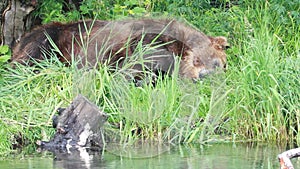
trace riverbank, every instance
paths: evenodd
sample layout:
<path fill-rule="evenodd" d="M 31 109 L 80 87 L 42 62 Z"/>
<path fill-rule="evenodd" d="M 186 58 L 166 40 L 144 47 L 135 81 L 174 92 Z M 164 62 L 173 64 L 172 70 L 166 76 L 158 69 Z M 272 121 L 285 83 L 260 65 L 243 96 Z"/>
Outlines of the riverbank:
<path fill-rule="evenodd" d="M 212 35 L 220 35 L 228 37 L 232 48 L 227 51 L 228 59 L 228 65 L 226 73 L 209 78 L 201 82 L 195 83 L 174 77 L 159 79 L 156 86 L 150 86 L 137 87 L 125 79 L 121 72 L 111 73 L 104 67 L 99 70 L 94 70 L 89 73 L 77 70 L 73 67 L 66 67 L 53 59 L 40 64 L 38 68 L 20 66 L 13 70 L 6 64 L 0 66 L 0 106 L 2 110 L 0 114 L 0 154 L 4 155 L 16 148 L 35 143 L 38 140 L 47 140 L 53 135 L 54 131 L 51 127 L 52 118 L 58 107 L 66 107 L 78 93 L 82 93 L 106 112 L 109 116 L 108 122 L 105 127 L 106 132 L 122 143 L 131 142 L 140 139 L 174 143 L 199 143 L 249 140 L 253 141 L 274 142 L 299 141 L 298 129 L 299 123 L 300 103 L 299 81 L 300 77 L 300 28 L 299 11 L 300 5 L 298 1 L 284 2 L 278 1 L 266 2 L 262 1 L 254 3 L 249 1 L 242 4 L 238 4 L 227 7 L 210 7 L 199 9 L 197 5 L 190 3 L 183 7 L 181 3 L 174 4 L 173 8 L 164 8 L 164 4 L 156 3 L 151 12 L 161 12 L 165 11 L 177 17 L 183 18 L 203 32 Z"/>

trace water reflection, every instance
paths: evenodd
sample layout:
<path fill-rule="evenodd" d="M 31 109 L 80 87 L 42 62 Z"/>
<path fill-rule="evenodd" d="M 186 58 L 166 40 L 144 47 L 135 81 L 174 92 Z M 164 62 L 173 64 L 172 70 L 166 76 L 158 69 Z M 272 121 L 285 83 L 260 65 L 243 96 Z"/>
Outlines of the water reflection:
<path fill-rule="evenodd" d="M 87 169 L 100 168 L 104 168 L 105 166 L 105 162 L 102 160 L 101 155 L 99 152 L 92 152 L 88 150 L 83 148 L 79 148 L 78 150 L 71 150 L 73 151 L 66 153 L 65 151 L 64 153 L 60 152 L 52 152 L 54 153 L 53 164 L 53 168 L 70 169 Z"/>
<path fill-rule="evenodd" d="M 131 145 L 121 144 L 108 144 L 105 148 L 106 151 L 122 158 L 130 158 L 134 159 L 139 158 L 151 158 L 159 156 L 164 153 L 168 151 L 170 151 L 170 145 L 166 144 L 160 144 L 156 142 L 138 142 Z"/>
<path fill-rule="evenodd" d="M 41 153 L 34 156 L 27 156 L 20 159 L 10 159 L 0 161 L 0 169 L 23 168 L 34 168 L 57 169 L 107 169 L 120 168 L 124 169 L 139 168 L 151 169 L 155 168 L 160 169 L 168 168 L 181 169 L 241 169 L 268 169 L 279 168 L 279 164 L 277 159 L 277 155 L 285 150 L 276 146 L 249 144 L 236 144 L 228 143 L 226 144 L 194 145 L 170 146 L 159 147 L 144 146 L 143 148 L 149 150 L 139 150 L 132 147 L 132 153 L 130 148 L 122 149 L 118 148 L 110 149 L 115 151 L 106 151 L 102 153 L 93 153 L 83 150 L 73 152 L 69 154 L 56 153 L 55 155 L 49 155 L 49 153 Z M 300 161 L 295 158 L 292 162 L 295 168 L 300 168 Z M 130 156 L 123 152 L 125 152 L 135 156 Z M 152 154 L 147 156 L 147 153 Z"/>

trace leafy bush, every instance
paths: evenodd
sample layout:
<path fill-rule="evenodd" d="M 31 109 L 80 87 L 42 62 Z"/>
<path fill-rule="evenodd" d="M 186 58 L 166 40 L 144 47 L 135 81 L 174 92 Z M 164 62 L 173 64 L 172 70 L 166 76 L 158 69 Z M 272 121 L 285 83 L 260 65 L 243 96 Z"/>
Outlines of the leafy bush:
<path fill-rule="evenodd" d="M 120 18 L 128 16 L 143 16 L 149 14 L 151 11 L 151 5 L 152 5 L 150 0 L 144 0 L 146 1 L 140 0 L 113 1 L 91 0 L 83 0 L 78 10 L 71 6 L 68 7 L 72 10 L 63 11 L 64 0 L 46 0 L 41 2 L 37 11 L 36 10 L 36 15 L 40 17 L 43 23 L 48 23 L 54 21 L 58 21 L 65 22 L 78 20 L 83 17 L 92 18 L 103 19 L 103 20 Z"/>

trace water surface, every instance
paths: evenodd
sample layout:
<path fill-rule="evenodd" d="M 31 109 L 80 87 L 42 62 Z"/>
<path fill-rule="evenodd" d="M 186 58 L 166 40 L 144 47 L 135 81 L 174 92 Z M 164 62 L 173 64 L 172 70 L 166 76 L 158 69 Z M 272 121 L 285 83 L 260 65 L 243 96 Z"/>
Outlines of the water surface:
<path fill-rule="evenodd" d="M 140 169 L 151 169 L 155 168 L 160 169 L 170 168 L 177 169 L 257 169 L 268 169 L 279 168 L 279 164 L 277 158 L 278 154 L 285 150 L 276 146 L 273 146 L 261 144 L 239 144 L 227 143 L 225 144 L 193 145 L 156 147 L 146 146 L 140 149 L 136 149 L 130 148 L 122 150 L 118 148 L 107 148 L 107 151 L 97 154 L 89 154 L 85 151 L 71 154 L 58 154 L 54 155 L 48 152 L 37 153 L 32 155 L 17 156 L 13 158 L 9 158 L 0 161 L 0 169 L 26 169 L 75 169 L 79 168 L 86 169 L 112 169 L 116 168 L 129 169 L 135 168 Z M 295 168 L 300 168 L 300 162 L 293 158 L 292 162 Z"/>

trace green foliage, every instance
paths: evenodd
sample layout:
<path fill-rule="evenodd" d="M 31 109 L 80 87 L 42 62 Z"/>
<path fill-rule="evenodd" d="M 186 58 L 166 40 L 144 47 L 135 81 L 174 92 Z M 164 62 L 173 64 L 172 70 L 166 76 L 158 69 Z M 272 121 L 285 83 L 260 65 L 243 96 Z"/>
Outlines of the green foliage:
<path fill-rule="evenodd" d="M 54 132 L 51 126 L 52 117 L 58 107 L 63 105 L 63 100 L 70 96 L 70 92 L 71 80 L 67 75 L 68 69 L 62 66 L 45 67 L 46 65 L 38 64 L 43 69 L 37 74 L 34 73 L 34 67 L 27 67 L 17 64 L 15 69 L 8 67 L 0 70 L 1 75 L 3 75 L 3 81 L 1 81 L 0 96 L 0 106 L 2 110 L 0 114 L 1 118 L 0 124 L 1 132 L 6 137 L 1 137 L 1 145 L 0 149 L 12 150 L 12 144 L 16 148 L 35 143 L 36 140 L 47 140 Z M 5 151 L 0 152 L 5 154 Z"/>
<path fill-rule="evenodd" d="M 296 86 L 299 86 L 299 81 L 293 80 L 299 77 L 299 66 L 294 63 L 299 63 L 299 46 L 297 42 L 299 39 L 299 35 L 289 34 L 282 30 L 288 26 L 291 32 L 297 32 L 299 28 L 293 27 L 294 19 L 289 19 L 284 25 L 277 23 L 281 15 L 277 15 L 273 8 L 277 4 L 267 3 L 259 3 L 252 6 L 247 10 L 240 11 L 235 9 L 232 14 L 235 16 L 240 16 L 239 20 L 245 22 L 241 22 L 238 26 L 234 27 L 235 39 L 233 43 L 239 46 L 232 51 L 239 59 L 235 61 L 231 67 L 231 83 L 236 89 L 229 101 L 235 107 L 233 117 L 236 127 L 231 126 L 235 133 L 239 133 L 246 138 L 253 138 L 257 140 L 280 140 L 284 142 L 287 139 L 291 140 L 296 137 L 292 135 L 299 124 L 297 123 L 299 108 L 299 101 L 294 101 L 299 99 L 299 91 Z M 286 77 L 290 78 L 288 83 Z M 291 93 L 286 91 L 292 91 Z M 242 131 L 248 131 L 247 133 Z"/>
<path fill-rule="evenodd" d="M 89 16 L 90 18 L 107 19 L 113 18 L 114 19 L 120 18 L 128 16 L 142 16 L 148 13 L 150 9 L 151 5 L 151 1 L 149 0 L 144 1 L 142 0 L 136 0 L 116 1 L 110 1 L 88 0 L 84 0 L 81 6 L 80 5 L 80 10 L 81 14 Z"/>
<path fill-rule="evenodd" d="M 11 57 L 11 52 L 8 46 L 6 45 L 2 45 L 4 46 L 0 46 L 0 65 L 8 61 Z"/>
<path fill-rule="evenodd" d="M 91 18 L 104 19 L 113 19 L 122 18 L 128 16 L 135 16 L 137 17 L 147 15 L 151 10 L 152 1 L 148 0 L 137 0 L 115 1 L 89 0 L 83 0 L 78 10 L 71 6 L 67 6 L 72 10 L 63 11 L 63 7 L 64 3 L 63 0 L 57 0 L 53 1 L 45 0 L 47 1 L 42 1 L 36 13 L 43 21 L 43 23 L 48 23 L 54 21 L 66 22 L 78 20 L 84 17 Z"/>
<path fill-rule="evenodd" d="M 38 17 L 42 18 L 43 22 L 43 23 L 47 23 L 53 21 L 65 21 L 64 16 L 62 13 L 62 0 L 55 0 L 53 1 L 42 1 L 38 8 L 37 12 L 35 13 Z"/>
<path fill-rule="evenodd" d="M 11 57 L 11 51 L 7 45 L 2 45 L 4 46 L 0 46 L 0 69 L 2 69 L 6 66 L 4 66 Z M 0 74 L 0 84 L 1 84 L 3 76 L 4 75 Z"/>

